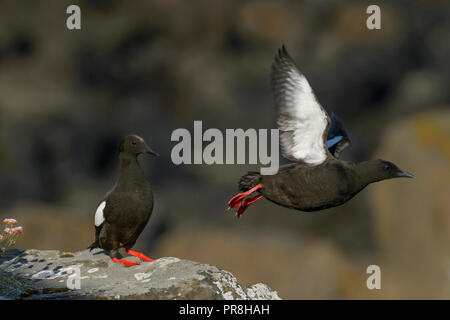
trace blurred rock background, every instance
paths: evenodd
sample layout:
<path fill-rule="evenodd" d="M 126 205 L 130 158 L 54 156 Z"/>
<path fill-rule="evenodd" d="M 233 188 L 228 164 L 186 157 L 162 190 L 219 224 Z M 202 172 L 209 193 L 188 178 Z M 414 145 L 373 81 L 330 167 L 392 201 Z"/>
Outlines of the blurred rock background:
<path fill-rule="evenodd" d="M 123 0 L 35 1 L 0 1 L 0 217 L 16 218 L 24 227 L 24 233 L 16 246 L 23 248 L 82 250 L 93 241 L 93 216 L 99 200 L 115 181 L 117 170 L 117 146 L 123 135 L 140 134 L 162 157 L 140 159 L 154 190 L 156 203 L 153 215 L 137 246 L 152 256 L 175 256 L 212 264 L 232 272 L 243 285 L 258 282 L 268 283 L 283 299 L 312 298 L 450 298 L 450 183 L 450 18 L 450 4 L 446 1 L 401 1 L 381 3 L 381 30 L 370 31 L 366 27 L 368 1 L 196 1 L 164 0 L 127 2 Z M 316 213 L 302 213 L 282 208 L 266 201 L 258 202 L 239 220 L 225 210 L 226 202 L 236 193 L 238 177 L 257 166 L 235 165 L 173 165 L 170 158 L 172 130 L 182 127 L 192 131 L 194 120 L 203 120 L 203 128 L 275 128 L 275 116 L 269 85 L 269 69 L 277 49 L 283 42 L 306 75 L 322 104 L 342 118 L 353 144 L 342 155 L 346 160 L 357 161 L 378 157 L 392 161 L 418 177 L 414 180 L 390 180 L 370 186 L 344 206 Z M 82 12 L 82 31 L 68 31 L 65 25 L 67 5 L 78 3 Z M 382 290 L 368 290 L 366 268 L 371 264 L 380 265 L 382 273 Z"/>

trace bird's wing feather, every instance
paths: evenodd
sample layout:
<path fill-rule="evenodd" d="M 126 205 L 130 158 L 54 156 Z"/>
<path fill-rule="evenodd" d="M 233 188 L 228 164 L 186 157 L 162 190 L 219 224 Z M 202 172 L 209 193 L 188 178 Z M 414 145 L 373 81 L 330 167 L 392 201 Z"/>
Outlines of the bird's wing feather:
<path fill-rule="evenodd" d="M 327 133 L 330 121 L 327 113 L 319 103 L 314 93 L 307 80 L 298 69 L 283 45 L 279 51 L 272 66 L 271 79 L 271 83 L 274 99 L 278 114 L 277 124 L 280 131 L 280 138 L 283 156 L 288 159 L 299 162 L 303 162 L 312 165 L 317 165 L 323 162 L 330 156 L 326 144 Z"/>
<path fill-rule="evenodd" d="M 94 217 L 95 235 L 95 240 L 88 248 L 92 250 L 93 249 L 99 247 L 100 247 L 100 234 L 103 228 L 106 217 L 108 213 L 107 203 L 106 199 L 103 199 L 100 203 L 96 210 Z"/>
<path fill-rule="evenodd" d="M 345 149 L 350 143 L 350 139 L 347 134 L 347 133 L 342 124 L 335 114 L 331 113 L 330 115 L 331 123 L 327 136 L 327 147 L 332 155 L 336 158 L 338 158 L 341 151 Z"/>
<path fill-rule="evenodd" d="M 102 225 L 105 220 L 104 214 L 106 203 L 106 201 L 102 201 L 98 207 L 95 214 L 94 221 L 96 227 L 100 227 Z"/>

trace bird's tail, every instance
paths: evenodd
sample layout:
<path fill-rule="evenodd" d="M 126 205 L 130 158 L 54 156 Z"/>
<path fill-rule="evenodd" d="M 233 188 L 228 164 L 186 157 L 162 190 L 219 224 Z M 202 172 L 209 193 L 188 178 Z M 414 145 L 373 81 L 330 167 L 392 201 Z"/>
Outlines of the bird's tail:
<path fill-rule="evenodd" d="M 91 251 L 96 248 L 99 248 L 99 244 L 97 240 L 96 240 L 86 249 L 90 249 L 90 251 Z"/>
<path fill-rule="evenodd" d="M 99 237 L 100 239 L 100 233 L 102 229 L 103 225 L 102 223 L 100 226 L 95 226 L 95 241 L 86 249 L 90 249 L 90 251 L 91 251 L 96 248 L 100 248 Z"/>
<path fill-rule="evenodd" d="M 261 177 L 260 173 L 252 171 L 241 177 L 239 181 L 239 190 L 242 191 L 247 191 L 251 189 L 260 183 Z"/>

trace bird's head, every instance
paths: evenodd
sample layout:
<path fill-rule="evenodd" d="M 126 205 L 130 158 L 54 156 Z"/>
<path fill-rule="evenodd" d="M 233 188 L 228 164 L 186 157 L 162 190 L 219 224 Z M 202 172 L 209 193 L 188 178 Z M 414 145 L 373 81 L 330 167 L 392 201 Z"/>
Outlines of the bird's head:
<path fill-rule="evenodd" d="M 409 172 L 403 171 L 397 167 L 394 163 L 385 160 L 379 159 L 371 161 L 371 170 L 374 177 L 377 181 L 388 179 L 397 178 L 415 178 L 415 176 Z"/>
<path fill-rule="evenodd" d="M 119 151 L 122 154 L 131 154 L 131 155 L 148 154 L 159 156 L 159 154 L 148 147 L 149 146 L 145 143 L 144 139 L 136 135 L 129 135 L 124 138 L 120 144 Z"/>

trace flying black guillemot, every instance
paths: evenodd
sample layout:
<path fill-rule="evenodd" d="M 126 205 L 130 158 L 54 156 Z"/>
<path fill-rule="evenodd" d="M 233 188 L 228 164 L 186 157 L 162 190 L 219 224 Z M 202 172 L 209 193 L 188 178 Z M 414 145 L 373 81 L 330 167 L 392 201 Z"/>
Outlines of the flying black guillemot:
<path fill-rule="evenodd" d="M 159 155 L 150 149 L 141 137 L 134 135 L 129 135 L 124 138 L 120 144 L 119 151 L 119 156 L 120 164 L 118 180 L 112 190 L 108 192 L 100 203 L 95 214 L 95 240 L 88 248 L 91 250 L 95 248 L 100 248 L 105 250 L 110 256 L 114 262 L 121 263 L 125 266 L 129 267 L 137 264 L 138 262 L 119 259 L 116 256 L 120 248 L 125 248 L 127 253 L 137 257 L 141 260 L 151 262 L 152 260 L 141 253 L 130 249 L 135 243 L 137 239 L 145 227 L 151 215 L 153 208 L 153 195 L 148 182 L 145 178 L 142 170 L 137 160 L 138 155 L 145 153 L 155 155 Z"/>
<path fill-rule="evenodd" d="M 341 123 L 334 114 L 329 115 L 319 103 L 311 87 L 283 46 L 278 52 L 271 69 L 271 86 L 278 115 L 277 124 L 280 131 L 280 138 L 283 157 L 295 162 L 280 167 L 278 173 L 274 175 L 261 175 L 257 172 L 250 172 L 242 177 L 239 182 L 240 193 L 231 199 L 228 204 L 228 208 L 238 208 L 236 215 L 241 216 L 248 206 L 263 197 L 279 205 L 303 211 L 315 211 L 337 206 L 346 202 L 371 183 L 387 179 L 402 177 L 414 178 L 412 174 L 401 170 L 393 163 L 379 159 L 357 163 L 352 163 L 338 159 L 341 151 L 349 145 L 350 141 Z M 245 198 L 254 192 L 259 192 L 255 197 Z"/>

